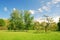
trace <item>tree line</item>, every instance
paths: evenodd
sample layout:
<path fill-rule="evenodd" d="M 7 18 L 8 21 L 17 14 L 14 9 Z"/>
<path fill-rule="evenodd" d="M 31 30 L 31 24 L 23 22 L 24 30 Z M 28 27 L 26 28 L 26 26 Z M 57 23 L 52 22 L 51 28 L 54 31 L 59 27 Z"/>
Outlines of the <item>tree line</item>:
<path fill-rule="evenodd" d="M 49 29 L 51 31 L 55 31 L 59 30 L 60 32 L 60 18 L 58 23 L 53 22 L 52 19 L 48 18 L 50 17 L 45 16 L 47 21 L 47 22 L 44 21 L 40 23 L 36 21 L 34 21 L 34 16 L 32 16 L 30 12 L 28 10 L 26 11 L 27 10 L 23 11 L 16 10 L 12 11 L 12 12 L 9 19 L 7 20 L 9 21 L 7 27 L 6 26 L 7 30 L 15 30 L 13 31 L 20 30 L 35 30 L 40 31 L 41 30 L 45 30 L 46 33 Z M 4 19 L 0 19 L 0 27 L 3 26 L 5 26 L 6 22 L 5 23 Z M 52 23 L 51 24 L 51 22 L 52 22 Z"/>

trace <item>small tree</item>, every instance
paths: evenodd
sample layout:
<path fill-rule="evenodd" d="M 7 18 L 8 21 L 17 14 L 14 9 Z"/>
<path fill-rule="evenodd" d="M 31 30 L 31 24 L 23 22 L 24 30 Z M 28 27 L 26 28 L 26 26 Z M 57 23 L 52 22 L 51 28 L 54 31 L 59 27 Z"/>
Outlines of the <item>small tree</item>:
<path fill-rule="evenodd" d="M 47 32 L 49 25 L 53 22 L 52 18 L 48 17 L 50 16 L 44 15 L 45 18 L 46 16 L 46 20 L 47 22 L 45 28 L 45 32 Z"/>

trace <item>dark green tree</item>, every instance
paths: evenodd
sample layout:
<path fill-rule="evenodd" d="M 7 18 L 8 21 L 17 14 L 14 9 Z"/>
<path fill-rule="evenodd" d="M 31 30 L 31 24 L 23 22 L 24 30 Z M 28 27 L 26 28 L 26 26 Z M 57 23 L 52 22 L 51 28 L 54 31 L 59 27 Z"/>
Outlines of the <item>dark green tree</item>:
<path fill-rule="evenodd" d="M 59 22 L 57 23 L 58 27 L 58 31 L 60 31 L 60 19 L 59 17 Z"/>

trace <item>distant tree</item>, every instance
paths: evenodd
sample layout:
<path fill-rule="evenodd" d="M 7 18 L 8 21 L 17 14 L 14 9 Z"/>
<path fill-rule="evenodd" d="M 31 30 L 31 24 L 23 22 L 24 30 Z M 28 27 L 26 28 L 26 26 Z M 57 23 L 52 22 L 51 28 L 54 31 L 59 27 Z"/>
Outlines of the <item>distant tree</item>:
<path fill-rule="evenodd" d="M 60 31 L 60 19 L 59 17 L 59 22 L 57 23 L 58 27 L 58 31 Z"/>
<path fill-rule="evenodd" d="M 5 21 L 2 19 L 0 19 L 0 27 L 3 26 L 5 26 Z"/>
<path fill-rule="evenodd" d="M 45 28 L 45 32 L 49 31 L 48 30 L 49 25 L 53 22 L 52 18 L 46 15 L 43 16 L 46 17 L 46 21 L 47 21 Z"/>
<path fill-rule="evenodd" d="M 33 19 L 34 17 L 30 15 L 32 14 L 28 11 L 24 11 L 24 18 L 25 28 L 26 30 L 33 29 Z"/>
<path fill-rule="evenodd" d="M 53 22 L 54 23 L 50 23 L 49 27 L 47 28 L 52 31 L 56 31 L 58 28 L 57 23 Z"/>

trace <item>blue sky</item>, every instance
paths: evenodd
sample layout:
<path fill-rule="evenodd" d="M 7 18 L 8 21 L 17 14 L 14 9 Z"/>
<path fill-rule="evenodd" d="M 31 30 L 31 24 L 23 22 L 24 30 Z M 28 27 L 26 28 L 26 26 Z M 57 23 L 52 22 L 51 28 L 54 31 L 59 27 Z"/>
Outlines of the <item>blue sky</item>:
<path fill-rule="evenodd" d="M 55 17 L 60 16 L 60 0 L 0 0 L 0 18 L 9 18 L 11 11 L 15 9 L 22 10 L 29 10 L 31 13 L 35 18 L 36 19 L 42 17 L 44 16 L 42 15 L 47 15 L 53 17 Z"/>

